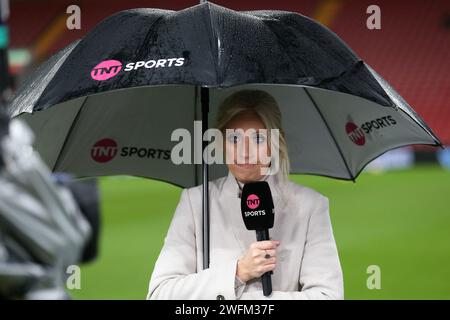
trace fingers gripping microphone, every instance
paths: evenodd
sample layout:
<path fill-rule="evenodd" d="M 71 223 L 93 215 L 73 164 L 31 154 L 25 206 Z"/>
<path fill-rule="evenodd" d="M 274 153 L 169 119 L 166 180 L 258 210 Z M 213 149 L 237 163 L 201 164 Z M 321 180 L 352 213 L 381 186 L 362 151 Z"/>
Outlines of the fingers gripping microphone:
<path fill-rule="evenodd" d="M 269 184 L 265 181 L 258 181 L 245 184 L 242 191 L 241 200 L 241 209 L 242 215 L 245 225 L 248 230 L 255 230 L 257 241 L 269 240 L 269 229 L 273 227 L 274 219 L 274 206 Z M 261 277 L 263 288 L 263 292 L 265 296 L 269 296 L 272 292 L 271 272 L 266 272 Z"/>

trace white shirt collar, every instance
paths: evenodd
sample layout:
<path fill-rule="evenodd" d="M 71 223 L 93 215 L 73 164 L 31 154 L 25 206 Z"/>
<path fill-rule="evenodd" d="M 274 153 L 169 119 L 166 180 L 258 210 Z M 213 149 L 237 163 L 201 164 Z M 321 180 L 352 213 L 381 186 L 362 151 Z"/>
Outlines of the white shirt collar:
<path fill-rule="evenodd" d="M 238 197 L 241 198 L 242 191 L 244 184 L 244 183 L 240 181 L 236 178 L 234 176 L 234 178 L 236 181 L 239 187 L 239 190 Z M 266 175 L 264 176 L 260 179 L 258 180 L 261 181 L 267 181 L 267 180 L 269 176 L 270 175 Z"/>

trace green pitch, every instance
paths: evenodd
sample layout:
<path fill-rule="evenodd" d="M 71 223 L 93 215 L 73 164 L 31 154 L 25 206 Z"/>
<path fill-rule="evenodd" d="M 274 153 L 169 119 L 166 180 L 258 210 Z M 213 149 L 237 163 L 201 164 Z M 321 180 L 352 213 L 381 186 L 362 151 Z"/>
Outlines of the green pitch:
<path fill-rule="evenodd" d="M 397 171 L 381 174 L 362 173 L 356 183 L 313 176 L 293 175 L 292 180 L 313 188 L 330 198 L 330 212 L 343 270 L 346 299 L 450 299 L 450 171 L 445 171 L 437 166 L 421 166 L 411 170 Z M 95 262 L 81 267 L 81 289 L 68 291 L 75 299 L 145 299 L 149 279 L 179 197 L 181 189 L 165 183 L 142 179 L 117 177 L 100 179 L 102 207 L 101 254 Z M 368 273 L 368 266 L 379 266 L 381 289 L 368 289 L 367 281 L 373 273 Z"/>

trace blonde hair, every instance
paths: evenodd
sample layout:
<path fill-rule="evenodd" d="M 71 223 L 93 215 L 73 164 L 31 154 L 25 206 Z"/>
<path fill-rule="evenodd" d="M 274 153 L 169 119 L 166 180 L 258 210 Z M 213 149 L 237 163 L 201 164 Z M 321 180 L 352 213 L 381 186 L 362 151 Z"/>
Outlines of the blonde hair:
<path fill-rule="evenodd" d="M 281 177 L 286 181 L 287 181 L 290 170 L 290 165 L 285 137 L 285 133 L 282 127 L 282 117 L 280 109 L 274 97 L 265 91 L 261 90 L 257 90 L 243 89 L 232 94 L 223 100 L 219 107 L 216 119 L 216 128 L 220 130 L 223 133 L 228 122 L 239 113 L 250 110 L 254 112 L 258 115 L 270 134 L 270 129 L 279 129 L 279 143 L 278 147 L 279 153 Z M 269 137 L 269 144 L 271 140 Z"/>

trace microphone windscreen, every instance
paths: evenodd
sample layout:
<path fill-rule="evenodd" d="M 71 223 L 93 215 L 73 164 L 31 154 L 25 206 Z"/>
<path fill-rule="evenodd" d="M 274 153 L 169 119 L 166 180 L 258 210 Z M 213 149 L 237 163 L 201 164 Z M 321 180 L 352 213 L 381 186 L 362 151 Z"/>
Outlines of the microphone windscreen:
<path fill-rule="evenodd" d="M 273 227 L 274 219 L 274 206 L 269 184 L 265 181 L 258 181 L 245 184 L 242 191 L 241 200 L 241 209 L 242 215 L 245 225 L 248 230 L 265 230 Z"/>

